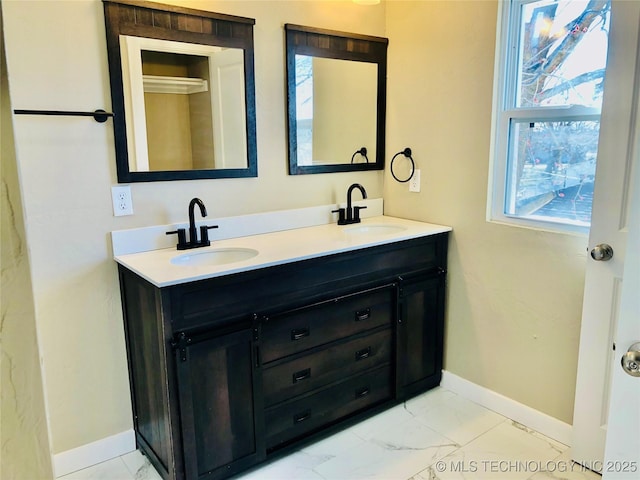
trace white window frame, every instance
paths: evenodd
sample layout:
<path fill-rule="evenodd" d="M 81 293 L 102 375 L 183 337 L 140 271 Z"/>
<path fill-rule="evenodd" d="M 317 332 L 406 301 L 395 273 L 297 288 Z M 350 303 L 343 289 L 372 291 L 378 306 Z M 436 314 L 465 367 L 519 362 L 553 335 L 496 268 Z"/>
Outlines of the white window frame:
<path fill-rule="evenodd" d="M 588 235 L 589 227 L 578 223 L 574 224 L 562 219 L 524 218 L 504 213 L 507 196 L 507 178 L 511 153 L 510 125 L 514 122 L 527 123 L 549 121 L 600 121 L 600 109 L 574 105 L 527 108 L 515 106 L 516 98 L 515 91 L 517 87 L 518 57 L 520 26 L 518 13 L 523 6 L 538 0 L 502 0 L 499 5 L 496 41 L 496 61 L 495 65 L 492 112 L 492 124 L 487 212 L 487 221 L 532 229 L 575 234 Z"/>

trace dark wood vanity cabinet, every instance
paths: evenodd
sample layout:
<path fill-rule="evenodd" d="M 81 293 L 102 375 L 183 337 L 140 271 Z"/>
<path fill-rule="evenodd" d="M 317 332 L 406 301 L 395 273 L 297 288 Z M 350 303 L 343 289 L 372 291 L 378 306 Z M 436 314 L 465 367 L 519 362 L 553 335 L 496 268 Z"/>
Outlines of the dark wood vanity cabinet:
<path fill-rule="evenodd" d="M 444 331 L 444 307 L 445 283 L 440 275 L 428 275 L 417 278 L 404 280 L 400 285 L 400 308 L 397 327 L 397 389 L 399 399 L 403 399 L 438 385 L 441 378 Z"/>
<path fill-rule="evenodd" d="M 120 276 L 137 444 L 165 479 L 225 478 L 293 449 L 438 385 L 441 377 L 444 324 L 445 277 L 448 233 L 425 237 L 184 284 L 158 288 L 120 265 Z"/>
<path fill-rule="evenodd" d="M 175 350 L 180 417 L 183 443 L 185 477 L 194 479 L 220 473 L 223 477 L 227 470 L 240 469 L 254 464 L 264 456 L 261 441 L 255 421 L 258 407 L 254 394 L 259 388 L 259 372 L 256 366 L 255 352 L 252 329 L 245 329 L 240 331 L 212 338 L 207 335 L 189 337 L 183 336 L 178 340 Z"/>

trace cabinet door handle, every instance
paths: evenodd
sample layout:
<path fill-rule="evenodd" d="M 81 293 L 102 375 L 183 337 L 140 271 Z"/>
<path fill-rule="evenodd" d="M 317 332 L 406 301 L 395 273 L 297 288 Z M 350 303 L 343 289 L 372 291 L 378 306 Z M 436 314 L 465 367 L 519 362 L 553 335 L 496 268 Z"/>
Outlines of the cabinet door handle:
<path fill-rule="evenodd" d="M 309 336 L 310 332 L 308 328 L 303 328 L 299 329 L 295 329 L 291 330 L 291 340 L 294 341 L 299 340 L 305 337 Z"/>
<path fill-rule="evenodd" d="M 371 354 L 371 348 L 370 346 L 362 350 L 356 351 L 355 355 L 355 359 L 356 361 L 368 358 Z"/>
<path fill-rule="evenodd" d="M 371 315 L 371 313 L 370 308 L 366 308 L 366 309 L 358 311 L 356 311 L 355 316 L 355 321 L 360 321 L 367 320 Z"/>
<path fill-rule="evenodd" d="M 310 368 L 309 368 L 302 370 L 293 374 L 292 379 L 293 377 L 293 382 L 294 384 L 300 381 L 307 379 L 311 377 L 311 373 Z"/>
<path fill-rule="evenodd" d="M 370 391 L 369 387 L 363 387 L 356 390 L 355 391 L 355 399 L 363 398 L 363 397 L 367 396 L 370 392 Z"/>
<path fill-rule="evenodd" d="M 300 413 L 293 416 L 293 422 L 294 424 L 298 424 L 307 420 L 312 417 L 311 416 L 311 410 L 307 410 L 305 411 Z"/>

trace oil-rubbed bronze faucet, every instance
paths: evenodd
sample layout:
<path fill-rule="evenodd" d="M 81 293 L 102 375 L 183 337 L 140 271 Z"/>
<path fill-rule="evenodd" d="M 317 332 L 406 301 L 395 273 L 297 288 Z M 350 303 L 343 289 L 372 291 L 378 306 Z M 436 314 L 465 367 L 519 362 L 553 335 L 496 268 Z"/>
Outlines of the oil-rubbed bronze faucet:
<path fill-rule="evenodd" d="M 207 211 L 203 202 L 198 198 L 194 198 L 190 201 L 188 210 L 189 218 L 189 242 L 186 241 L 186 232 L 184 228 L 180 228 L 174 231 L 165 232 L 167 235 L 174 234 L 178 234 L 178 239 L 177 250 L 183 250 L 208 246 L 210 245 L 210 241 L 208 237 L 208 230 L 211 229 L 218 228 L 218 225 L 210 226 L 204 225 L 200 227 L 200 239 L 198 240 L 197 230 L 195 223 L 195 206 L 198 205 L 202 217 L 207 217 Z"/>
<path fill-rule="evenodd" d="M 362 195 L 363 199 L 367 198 L 366 191 L 362 185 L 355 183 L 348 188 L 347 195 L 347 207 L 332 211 L 332 213 L 339 213 L 338 225 L 347 225 L 361 222 L 360 215 L 360 210 L 367 208 L 366 206 L 358 206 L 352 207 L 352 193 L 355 188 L 359 189 Z"/>

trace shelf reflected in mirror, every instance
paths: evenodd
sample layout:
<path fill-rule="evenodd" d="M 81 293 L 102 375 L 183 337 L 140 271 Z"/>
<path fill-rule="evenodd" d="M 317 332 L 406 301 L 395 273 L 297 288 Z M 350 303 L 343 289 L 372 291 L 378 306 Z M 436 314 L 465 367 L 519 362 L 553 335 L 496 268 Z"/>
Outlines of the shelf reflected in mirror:
<path fill-rule="evenodd" d="M 125 182 L 257 176 L 257 161 L 255 123 L 255 88 L 253 54 L 253 19 L 166 5 L 128 0 L 104 0 L 114 121 L 118 182 Z"/>
<path fill-rule="evenodd" d="M 241 49 L 189 44 L 122 35 L 123 76 L 129 159 L 129 170 L 134 172 L 242 168 L 247 168 L 247 152 L 244 92 L 243 53 Z"/>

